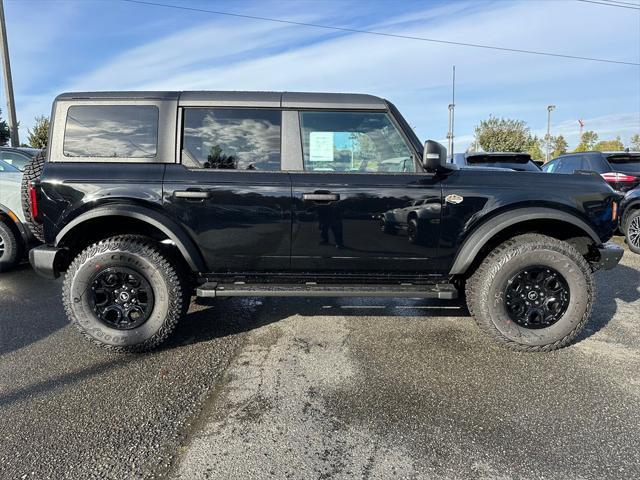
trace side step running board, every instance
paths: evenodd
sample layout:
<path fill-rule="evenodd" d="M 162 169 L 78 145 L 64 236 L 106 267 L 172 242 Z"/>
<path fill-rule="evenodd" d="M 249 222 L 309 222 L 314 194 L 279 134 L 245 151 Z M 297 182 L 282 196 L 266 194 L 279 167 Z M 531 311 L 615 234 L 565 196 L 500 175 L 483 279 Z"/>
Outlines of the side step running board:
<path fill-rule="evenodd" d="M 197 297 L 242 297 L 246 296 L 269 297 L 394 297 L 417 298 L 454 299 L 459 296 L 456 288 L 449 284 L 424 285 L 380 284 L 362 285 L 294 284 L 262 284 L 222 283 L 208 282 L 197 288 Z"/>

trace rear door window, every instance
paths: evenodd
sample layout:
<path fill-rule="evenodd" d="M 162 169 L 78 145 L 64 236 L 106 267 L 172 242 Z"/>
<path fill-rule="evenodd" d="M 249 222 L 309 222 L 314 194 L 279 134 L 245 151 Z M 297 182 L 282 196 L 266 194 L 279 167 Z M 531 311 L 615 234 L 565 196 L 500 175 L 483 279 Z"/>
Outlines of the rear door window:
<path fill-rule="evenodd" d="M 159 112 L 157 106 L 147 105 L 81 105 L 68 107 L 64 136 L 63 151 L 64 157 L 115 158 L 154 158 L 157 153 L 158 129 L 158 120 Z"/>
<path fill-rule="evenodd" d="M 281 110 L 233 108 L 184 108 L 183 117 L 182 164 L 191 168 L 238 170 L 277 171 L 281 169 L 281 119 L 282 115 Z"/>
<path fill-rule="evenodd" d="M 558 173 L 573 174 L 576 170 L 580 170 L 584 169 L 583 165 L 582 156 L 572 155 L 574 156 L 563 157 L 561 165 L 558 170 Z"/>

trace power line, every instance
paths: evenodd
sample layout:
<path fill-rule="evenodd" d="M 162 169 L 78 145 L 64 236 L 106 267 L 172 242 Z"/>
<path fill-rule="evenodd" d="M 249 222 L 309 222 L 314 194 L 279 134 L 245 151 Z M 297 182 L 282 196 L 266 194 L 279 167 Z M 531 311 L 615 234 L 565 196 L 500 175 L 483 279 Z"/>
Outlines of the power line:
<path fill-rule="evenodd" d="M 616 0 L 600 0 L 609 3 L 626 5 L 636 6 L 640 7 L 640 3 L 639 1 L 633 2 L 628 2 Z"/>
<path fill-rule="evenodd" d="M 580 2 L 587 3 L 595 4 L 612 7 L 622 8 L 636 10 L 640 11 L 640 5 L 624 2 L 611 3 L 611 2 L 591 0 L 575 0 Z"/>
<path fill-rule="evenodd" d="M 509 52 L 514 53 L 520 53 L 543 56 L 600 62 L 625 65 L 640 66 L 640 63 L 631 62 L 600 58 L 579 56 L 549 52 L 502 47 L 480 44 L 452 41 L 423 37 L 412 36 L 333 26 L 320 24 L 300 22 L 273 18 L 227 12 L 210 10 L 198 8 L 159 3 L 141 0 L 121 0 L 128 3 L 150 6 L 160 7 L 204 13 L 256 20 L 300 26 L 355 33 L 367 34 L 387 37 L 453 45 Z"/>

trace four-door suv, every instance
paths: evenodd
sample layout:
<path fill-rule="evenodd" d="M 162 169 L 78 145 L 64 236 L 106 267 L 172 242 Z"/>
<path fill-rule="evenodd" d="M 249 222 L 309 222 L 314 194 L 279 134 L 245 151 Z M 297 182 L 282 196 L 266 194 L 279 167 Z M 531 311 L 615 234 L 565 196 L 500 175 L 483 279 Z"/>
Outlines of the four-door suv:
<path fill-rule="evenodd" d="M 382 98 L 356 94 L 248 92 L 115 92 L 62 94 L 54 101 L 48 153 L 41 178 L 29 185 L 33 217 L 42 224 L 46 244 L 30 252 L 31 264 L 42 274 L 54 277 L 65 271 L 62 299 L 71 322 L 94 344 L 121 351 L 150 349 L 167 338 L 187 309 L 192 295 L 203 297 L 256 296 L 366 296 L 454 299 L 462 293 L 479 326 L 499 343 L 517 350 L 546 351 L 566 346 L 584 327 L 595 298 L 594 269 L 615 267 L 623 250 L 607 242 L 618 227 L 616 215 L 619 196 L 600 178 L 461 168 L 446 164 L 446 149 L 432 140 L 423 145 L 394 106 Z M 397 212 L 398 228 L 386 230 L 383 220 L 387 212 Z"/>
<path fill-rule="evenodd" d="M 566 154 L 562 155 L 545 164 L 542 168 L 546 173 L 557 173 L 572 174 L 577 171 L 582 172 L 594 172 L 600 174 L 604 180 L 611 185 L 614 190 L 625 193 L 640 185 L 640 152 L 604 152 L 594 151 Z"/>

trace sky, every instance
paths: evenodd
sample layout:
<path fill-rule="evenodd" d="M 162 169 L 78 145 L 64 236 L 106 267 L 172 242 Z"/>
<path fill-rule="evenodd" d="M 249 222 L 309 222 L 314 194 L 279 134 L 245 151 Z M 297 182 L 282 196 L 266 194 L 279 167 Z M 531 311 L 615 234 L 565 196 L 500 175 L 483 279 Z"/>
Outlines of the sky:
<path fill-rule="evenodd" d="M 132 3 L 120 0 L 4 0 L 17 113 L 23 143 L 36 115 L 49 114 L 54 96 L 65 91 L 139 90 L 255 90 L 371 93 L 392 100 L 422 140 L 433 139 L 446 143 L 453 64 L 456 68 L 455 151 L 464 151 L 473 141 L 474 126 L 491 115 L 524 120 L 538 137 L 546 134 L 547 104 L 557 106 L 552 115 L 552 135 L 563 134 L 572 149 L 578 142 L 578 118 L 605 140 L 619 135 L 625 144 L 634 133 L 640 133 L 640 67 L 491 50 L 317 28 Z M 339 0 L 251 1 L 148 0 L 157 3 L 404 35 L 640 63 L 640 11 L 574 0 L 414 1 Z M 6 119 L 4 88 L 1 106 Z M 640 5 L 640 0 L 625 0 Z"/>

